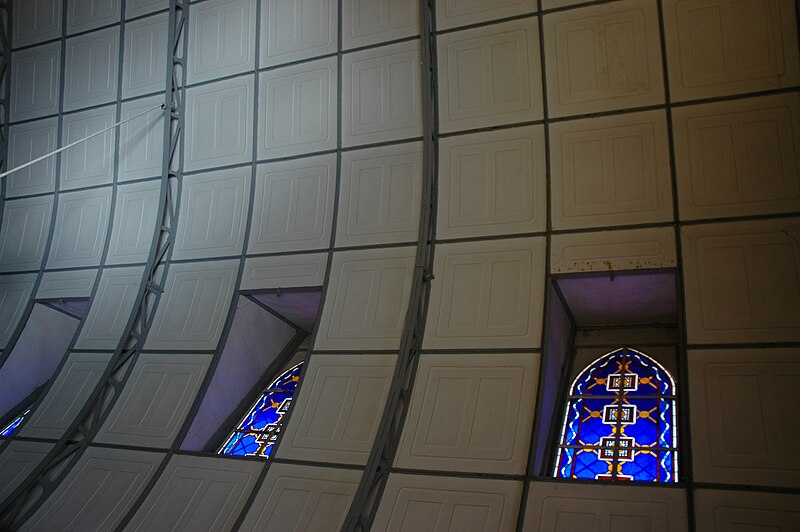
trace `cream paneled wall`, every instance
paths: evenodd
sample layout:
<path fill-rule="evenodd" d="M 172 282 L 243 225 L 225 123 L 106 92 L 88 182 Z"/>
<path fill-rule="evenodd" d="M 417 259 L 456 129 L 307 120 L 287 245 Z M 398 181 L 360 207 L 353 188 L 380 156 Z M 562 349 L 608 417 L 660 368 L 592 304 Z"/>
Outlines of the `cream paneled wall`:
<path fill-rule="evenodd" d="M 800 76 L 795 5 L 791 0 L 616 0 L 605 2 L 562 0 L 435 1 L 435 65 L 438 112 L 434 261 L 422 352 L 391 475 L 376 508 L 373 530 L 575 530 L 729 530 L 731 511 L 747 522 L 790 528 L 797 520 L 793 500 L 773 488 L 799 493 L 800 465 L 791 449 L 797 431 L 774 413 L 793 401 L 800 347 Z M 161 267 L 166 280 L 142 351 L 125 367 L 109 411 L 84 452 L 66 466 L 56 490 L 27 514 L 24 529 L 338 529 L 350 508 L 382 421 L 409 306 L 423 195 L 423 115 L 419 2 L 415 0 L 197 0 L 187 5 L 185 95 L 177 181 L 162 189 L 160 177 L 165 156 L 163 103 L 167 86 L 169 0 L 12 0 L 7 169 L 142 112 L 137 119 L 4 180 L 0 237 L 0 365 L 14 349 L 35 300 L 90 297 L 90 307 L 34 413 L 18 435 L 0 444 L 0 497 L 8 497 L 77 418 L 112 359 L 147 277 L 160 203 L 168 192 L 178 213 L 173 243 Z M 537 400 L 546 366 L 545 296 L 550 274 L 676 268 L 684 329 L 679 380 L 685 484 L 654 489 L 551 481 L 532 475 L 531 457 Z M 323 286 L 323 303 L 301 387 L 274 458 L 268 463 L 180 451 L 181 442 L 216 371 L 241 291 Z"/>

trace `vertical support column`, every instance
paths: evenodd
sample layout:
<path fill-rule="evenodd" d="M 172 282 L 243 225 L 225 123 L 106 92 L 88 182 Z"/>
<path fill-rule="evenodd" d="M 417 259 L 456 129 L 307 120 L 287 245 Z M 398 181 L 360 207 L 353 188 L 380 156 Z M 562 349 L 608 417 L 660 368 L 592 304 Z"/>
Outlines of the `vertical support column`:
<path fill-rule="evenodd" d="M 420 355 L 425 327 L 433 266 L 433 251 L 435 238 L 436 192 L 436 176 L 438 160 L 438 115 L 436 85 L 435 37 L 433 24 L 434 12 L 433 0 L 419 0 L 420 17 L 423 142 L 422 191 L 419 229 L 414 272 L 402 337 L 392 383 L 374 444 L 362 477 L 342 529 L 348 532 L 370 530 L 392 467 L 411 400 L 411 395 Z"/>

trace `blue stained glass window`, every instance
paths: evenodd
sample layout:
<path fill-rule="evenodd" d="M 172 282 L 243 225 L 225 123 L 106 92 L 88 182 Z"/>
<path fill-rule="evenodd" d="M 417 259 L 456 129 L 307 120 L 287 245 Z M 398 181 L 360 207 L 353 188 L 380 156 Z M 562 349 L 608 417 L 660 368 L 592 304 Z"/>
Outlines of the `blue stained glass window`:
<path fill-rule="evenodd" d="M 218 454 L 241 456 L 257 456 L 269 458 L 280 433 L 284 417 L 291 403 L 293 394 L 299 382 L 303 364 L 302 362 L 288 370 L 275 379 L 261 395 L 247 414 L 239 423 L 219 450 Z"/>
<path fill-rule="evenodd" d="M 12 436 L 16 430 L 17 430 L 24 420 L 26 415 L 30 412 L 30 408 L 17 417 L 7 425 L 0 431 L 0 437 L 4 437 L 3 438 Z"/>
<path fill-rule="evenodd" d="M 555 477 L 621 481 L 678 482 L 678 460 L 675 391 L 674 379 L 660 364 L 645 354 L 630 348 L 621 348 L 598 358 L 580 373 L 572 383 L 563 422 L 554 472 Z"/>

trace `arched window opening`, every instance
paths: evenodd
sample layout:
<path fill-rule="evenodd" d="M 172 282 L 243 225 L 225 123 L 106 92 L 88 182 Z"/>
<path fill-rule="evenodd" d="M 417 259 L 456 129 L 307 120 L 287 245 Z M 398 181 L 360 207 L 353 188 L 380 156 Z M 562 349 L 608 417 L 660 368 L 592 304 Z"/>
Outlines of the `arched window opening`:
<path fill-rule="evenodd" d="M 12 436 L 16 431 L 22 424 L 25 418 L 30 412 L 30 408 L 28 408 L 0 430 L 0 437 L 5 438 Z"/>
<path fill-rule="evenodd" d="M 238 456 L 257 456 L 269 458 L 280 433 L 284 417 L 290 406 L 294 392 L 299 382 L 303 363 L 301 362 L 283 373 L 271 383 L 231 433 L 219 450 L 218 454 Z"/>
<path fill-rule="evenodd" d="M 591 363 L 575 378 L 570 389 L 560 436 L 554 472 L 555 477 L 618 481 L 673 482 L 678 481 L 677 419 L 674 380 L 667 370 L 648 355 L 627 347 L 610 352 Z"/>

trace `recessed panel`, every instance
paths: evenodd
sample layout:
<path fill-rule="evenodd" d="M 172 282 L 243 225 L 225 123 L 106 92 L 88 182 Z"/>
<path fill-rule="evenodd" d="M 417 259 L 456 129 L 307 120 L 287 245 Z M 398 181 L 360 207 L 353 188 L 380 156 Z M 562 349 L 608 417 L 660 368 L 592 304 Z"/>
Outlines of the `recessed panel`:
<path fill-rule="evenodd" d="M 328 257 L 328 253 L 314 253 L 312 254 L 296 254 L 280 256 L 254 257 L 246 259 L 240 287 L 243 290 L 248 290 L 278 288 L 319 286 L 323 285 Z"/>
<path fill-rule="evenodd" d="M 420 142 L 400 145 L 344 152 L 342 156 L 341 185 L 340 189 L 336 241 L 336 247 L 415 241 L 418 235 L 422 181 L 422 148 Z"/>
<path fill-rule="evenodd" d="M 68 0 L 67 5 L 66 27 L 68 35 L 89 30 L 120 21 L 121 3 L 117 0 Z"/>
<path fill-rule="evenodd" d="M 241 77 L 188 89 L 186 93 L 186 118 L 184 148 L 185 170 L 193 170 L 249 162 L 252 156 L 253 111 L 254 84 L 252 75 Z"/>
<path fill-rule="evenodd" d="M 675 244 L 675 230 L 671 227 L 642 229 L 581 233 L 557 234 L 552 237 L 551 246 L 551 272 L 555 274 L 574 273 L 666 268 L 674 268 L 677 264 Z"/>
<path fill-rule="evenodd" d="M 289 422 L 277 452 L 280 458 L 366 465 L 380 423 L 396 362 L 396 355 L 325 355 L 311 358 L 303 379 L 303 383 Z"/>
<path fill-rule="evenodd" d="M 8 168 L 14 168 L 26 163 L 57 149 L 57 118 L 43 120 L 16 125 L 9 128 L 8 147 Z M 42 161 L 13 173 L 4 178 L 6 182 L 6 197 L 53 192 L 55 184 L 56 157 L 50 157 Z"/>
<path fill-rule="evenodd" d="M 113 179 L 116 145 L 116 128 L 107 131 L 66 150 L 61 155 L 60 189 L 64 190 L 111 183 Z M 116 111 L 114 105 L 64 116 L 63 120 L 61 141 L 63 146 L 79 141 L 112 126 L 116 121 Z"/>
<path fill-rule="evenodd" d="M 542 98 L 538 27 L 533 19 L 515 21 L 438 36 L 439 109 L 440 129 L 445 132 L 542 119 Z"/>
<path fill-rule="evenodd" d="M 414 247 L 338 252 L 334 254 L 327 295 L 322 312 L 315 347 L 319 349 L 398 349 L 412 283 L 414 260 Z"/>
<path fill-rule="evenodd" d="M 12 275 L 0 276 L 0 347 L 4 347 L 17 327 L 18 322 L 22 316 L 28 303 L 36 278 L 36 274 L 20 274 L 18 275 Z"/>
<path fill-rule="evenodd" d="M 12 32 L 14 48 L 30 45 L 61 37 L 62 10 L 63 0 L 13 0 Z"/>
<path fill-rule="evenodd" d="M 557 532 L 571 532 L 581 530 L 591 530 L 599 532 L 629 531 L 642 532 L 684 532 L 689 530 L 688 518 L 686 508 L 686 495 L 683 490 L 658 488 L 639 489 L 635 487 L 588 484 L 532 482 L 525 511 L 524 531 L 547 530 Z"/>
<path fill-rule="evenodd" d="M 187 81 L 191 84 L 252 70 L 254 66 L 255 50 L 256 0 L 211 0 L 192 7 L 189 11 L 189 47 L 187 69 Z"/>
<path fill-rule="evenodd" d="M 162 94 L 151 97 L 123 103 L 121 107 L 121 120 L 131 120 L 119 126 L 120 139 L 118 169 L 118 180 L 122 182 L 138 179 L 161 176 L 163 164 L 164 126 L 164 111 L 159 107 L 164 101 Z"/>
<path fill-rule="evenodd" d="M 264 0 L 261 10 L 260 67 L 266 67 L 332 53 L 337 51 L 337 0 L 298 0 L 291 2 L 279 0 Z"/>
<path fill-rule="evenodd" d="M 157 180 L 118 186 L 117 191 L 117 197 L 114 215 L 113 227 L 106 264 L 123 264 L 142 263 L 147 260 L 154 237 L 154 231 L 158 222 L 158 208 L 161 191 L 161 182 Z"/>
<path fill-rule="evenodd" d="M 544 130 L 541 125 L 444 138 L 440 141 L 437 225 L 437 238 L 441 239 L 486 236 L 543 231 L 547 223 Z"/>
<path fill-rule="evenodd" d="M 417 373 L 409 412 L 406 420 L 395 463 L 398 468 L 461 471 L 484 473 L 524 474 L 526 468 L 535 403 L 540 355 L 531 353 L 516 354 L 462 355 L 449 354 L 443 355 L 426 354 L 421 357 Z"/>
<path fill-rule="evenodd" d="M 165 82 L 169 27 L 168 12 L 162 14 L 138 20 L 125 25 L 125 45 L 123 66 L 122 97 L 128 98 L 165 90 Z"/>
<path fill-rule="evenodd" d="M 479 23 L 497 19 L 521 15 L 537 11 L 537 2 L 533 0 L 470 0 L 466 1 L 452 0 L 446 0 L 437 5 L 436 13 L 437 29 L 441 30 L 459 26 Z"/>
<path fill-rule="evenodd" d="M 649 111 L 625 115 L 560 122 L 551 126 L 552 218 L 553 228 L 564 229 L 668 221 L 673 217 L 673 212 L 666 118 L 663 111 Z"/>
<path fill-rule="evenodd" d="M 39 288 L 36 295 L 37 299 L 85 298 L 89 298 L 91 294 L 98 272 L 94 267 L 90 269 L 57 271 L 45 272 L 42 277 Z"/>
<path fill-rule="evenodd" d="M 164 9 L 168 9 L 169 5 L 169 0 L 126 0 L 126 6 L 125 15 L 127 19 L 145 15 L 151 13 Z"/>
<path fill-rule="evenodd" d="M 0 454 L 0 501 L 3 501 L 27 478 L 45 457 L 54 444 L 41 442 L 21 441 L 17 440 L 10 443 Z"/>
<path fill-rule="evenodd" d="M 700 225 L 682 228 L 687 328 L 688 343 L 776 342 L 800 340 L 800 249 L 797 244 L 800 234 L 800 220 L 793 218 L 722 224 Z"/>
<path fill-rule="evenodd" d="M 321 531 L 339 529 L 343 523 L 362 474 L 360 470 L 338 469 L 327 467 L 314 467 L 276 463 L 271 466 L 239 530 L 254 532 L 264 530 Z"/>
<path fill-rule="evenodd" d="M 422 112 L 420 70 L 420 44 L 417 40 L 346 54 L 342 58 L 342 145 L 347 146 L 361 145 L 384 141 L 418 137 L 422 135 Z"/>
<path fill-rule="evenodd" d="M 754 491 L 712 490 L 699 489 L 694 491 L 694 510 L 696 522 L 696 529 L 711 532 L 727 532 L 733 530 L 751 531 L 792 532 L 800 521 L 800 511 L 797 507 L 797 497 L 793 494 L 769 493 L 759 493 Z"/>
<path fill-rule="evenodd" d="M 119 27 L 114 27 L 68 39 L 66 45 L 64 103 L 64 110 L 67 111 L 114 101 L 117 97 L 119 58 Z M 119 6 L 119 2 L 112 0 L 106 0 Z"/>
<path fill-rule="evenodd" d="M 625 0 L 618 2 L 553 13 L 544 16 L 544 40 L 550 116 L 573 115 L 663 103 L 664 97 L 657 5 L 646 0 Z"/>
<path fill-rule="evenodd" d="M 336 149 L 336 93 L 337 75 L 336 58 L 330 58 L 296 66 L 292 66 L 261 73 L 259 79 L 259 120 L 258 159 L 265 159 Z"/>
<path fill-rule="evenodd" d="M 681 218 L 692 219 L 765 214 L 797 211 L 800 204 L 800 103 L 797 93 L 676 108 L 673 113 L 676 165 Z"/>
<path fill-rule="evenodd" d="M 342 44 L 344 49 L 370 45 L 419 34 L 419 3 L 414 0 L 345 0 L 342 4 Z"/>
<path fill-rule="evenodd" d="M 696 481 L 738 484 L 800 487 L 800 461 L 793 449 L 794 443 L 800 435 L 800 429 L 796 423 L 788 423 L 784 414 L 794 393 L 800 386 L 800 350 L 796 348 L 781 349 L 711 350 L 691 350 L 688 355 L 691 404 L 693 471 Z"/>
<path fill-rule="evenodd" d="M 139 356 L 119 399 L 94 439 L 98 442 L 125 445 L 134 445 L 161 448 L 170 448 L 190 409 L 210 363 L 213 355 L 154 354 L 146 353 Z"/>
<path fill-rule="evenodd" d="M 258 166 L 255 183 L 252 226 L 248 246 L 248 253 L 260 253 L 328 248 L 330 240 L 336 175 L 336 154 L 327 155 L 284 162 L 270 163 Z"/>
<path fill-rule="evenodd" d="M 439 477 L 401 474 L 391 474 L 388 481 L 374 521 L 373 529 L 395 532 L 414 532 L 422 530 L 434 532 L 462 531 L 467 532 L 510 532 L 516 530 L 517 519 L 522 489 L 522 482 L 507 480 Z"/>
<path fill-rule="evenodd" d="M 99 266 L 107 232 L 109 228 L 108 220 L 111 201 L 111 187 L 61 194 L 58 199 L 57 212 L 52 245 L 47 263 L 48 268 Z"/>
<path fill-rule="evenodd" d="M 536 348 L 540 343 L 543 308 L 545 256 L 545 241 L 543 237 L 438 245 L 436 253 L 424 344 L 425 348 Z"/>
<path fill-rule="evenodd" d="M 59 439 L 73 422 L 100 380 L 112 356 L 110 353 L 71 353 L 59 371 L 52 385 L 42 401 L 31 414 L 19 434 L 26 437 Z"/>
<path fill-rule="evenodd" d="M 259 461 L 245 461 L 227 458 L 177 455 L 172 457 L 156 484 L 125 530 L 132 531 L 161 529 L 172 530 L 202 530 L 211 532 L 231 530 L 252 490 L 264 464 Z"/>
<path fill-rule="evenodd" d="M 4 202 L 2 228 L 0 232 L 0 271 L 14 271 L 39 269 L 41 264 L 49 231 L 53 205 L 53 196 L 43 196 L 16 200 L 9 200 Z"/>
<path fill-rule="evenodd" d="M 183 188 L 181 193 L 180 212 L 173 258 L 178 259 L 203 258 L 230 255 L 240 255 L 244 241 L 246 204 L 249 197 L 251 168 L 245 167 L 188 176 L 183 177 Z"/>
<path fill-rule="evenodd" d="M 10 108 L 10 120 L 15 121 L 36 118 L 57 113 L 59 108 L 60 98 L 59 86 L 61 74 L 61 42 L 57 42 L 12 53 L 11 68 L 11 93 L 15 96 L 11 99 Z"/>
<path fill-rule="evenodd" d="M 229 309 L 239 262 L 238 258 L 237 260 L 174 264 L 170 266 L 164 291 L 155 314 L 152 327 L 146 343 L 148 349 L 185 349 L 215 350 Z"/>
<path fill-rule="evenodd" d="M 768 2 L 729 2 L 718 0 L 668 0 L 663 5 L 668 61 L 670 72 L 670 90 L 673 101 L 696 99 L 794 86 L 800 82 L 800 65 L 798 59 L 797 25 L 792 22 L 796 19 L 794 2 L 787 0 Z"/>
<path fill-rule="evenodd" d="M 97 290 L 91 303 L 90 309 L 76 344 L 77 349 L 115 349 L 133 310 L 135 298 L 143 279 L 144 267 L 137 267 L 115 268 L 103 270 Z"/>

